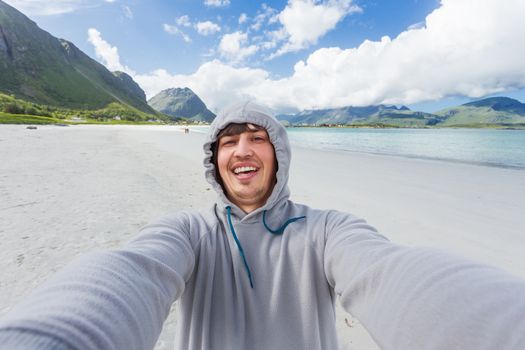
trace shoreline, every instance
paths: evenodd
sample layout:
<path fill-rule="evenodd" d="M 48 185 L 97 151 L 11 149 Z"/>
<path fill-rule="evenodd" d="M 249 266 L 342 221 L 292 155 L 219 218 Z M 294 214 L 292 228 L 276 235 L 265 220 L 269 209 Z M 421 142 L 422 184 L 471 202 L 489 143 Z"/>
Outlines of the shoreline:
<path fill-rule="evenodd" d="M 39 126 L 37 130 L 29 130 L 21 125 L 0 126 L 0 144 L 5 158 L 0 167 L 0 192 L 4 201 L 0 211 L 0 250 L 4 256 L 5 265 L 0 275 L 0 315 L 37 285 L 78 255 L 91 250 L 119 247 L 134 236 L 142 225 L 170 212 L 181 210 L 207 208 L 215 201 L 215 194 L 204 178 L 202 143 L 206 134 L 197 132 L 182 133 L 179 126 L 87 125 L 67 127 Z M 335 209 L 352 213 L 363 218 L 394 242 L 409 245 L 423 245 L 447 250 L 506 270 L 521 277 L 525 278 L 525 258 L 522 253 L 525 239 L 521 217 L 525 202 L 525 178 L 521 170 L 343 151 L 324 151 L 293 146 L 289 185 L 294 201 L 318 208 Z M 378 349 L 359 322 L 337 306 L 337 324 L 342 349 Z M 176 320 L 172 312 L 155 349 L 168 349 L 172 347 Z"/>
<path fill-rule="evenodd" d="M 458 159 L 420 155 L 401 154 L 378 152 L 343 149 L 323 148 L 317 148 L 321 151 L 332 152 L 348 152 L 353 153 L 392 157 L 427 160 L 452 163 L 501 168 L 508 169 L 525 170 L 525 165 L 517 165 L 486 161 L 473 161 Z M 113 127 L 117 126 L 126 127 L 165 128 L 180 128 L 180 132 L 184 128 L 190 128 L 190 131 L 198 133 L 205 133 L 205 132 L 194 128 L 210 127 L 209 125 L 191 124 L 186 125 L 184 124 L 100 124 L 79 123 L 75 124 L 69 124 L 65 125 L 57 124 L 34 125 L 28 124 L 0 124 L 0 127 L 5 126 L 32 126 L 36 127 L 51 126 L 63 127 L 78 126 L 84 127 L 95 126 L 106 126 Z M 406 129 L 410 130 L 429 129 L 448 129 L 471 130 L 489 130 L 512 131 L 525 131 L 525 129 L 507 129 L 477 128 L 409 128 L 385 128 L 388 129 Z M 301 128 L 323 128 L 315 126 L 305 126 L 301 127 L 286 127 L 286 129 Z M 309 149 L 305 146 L 297 145 L 292 144 L 292 147 L 300 149 Z M 367 127 L 362 128 L 367 130 Z M 325 128 L 330 129 L 329 126 Z M 336 129 L 337 127 L 330 127 Z"/>
<path fill-rule="evenodd" d="M 483 130 L 508 130 L 521 131 L 525 130 L 525 124 L 521 123 L 509 123 L 505 124 L 467 124 L 463 125 L 459 124 L 439 126 L 399 126 L 387 124 L 354 124 L 332 125 L 328 126 L 322 125 L 284 125 L 288 129 L 314 128 L 333 129 L 387 129 L 430 130 L 434 129 Z M 146 121 L 136 122 L 128 120 L 109 121 L 74 121 L 66 119 L 56 119 L 61 122 L 36 123 L 38 118 L 48 119 L 54 117 L 49 117 L 33 115 L 19 114 L 9 114 L 9 116 L 19 117 L 32 117 L 36 119 L 33 123 L 25 122 L 0 122 L 0 125 L 23 125 L 30 126 L 34 125 L 45 126 L 66 126 L 89 125 L 121 125 L 144 126 L 208 126 L 212 123 L 198 124 L 185 124 L 150 122 Z M 6 115 L 9 113 L 3 113 Z"/>

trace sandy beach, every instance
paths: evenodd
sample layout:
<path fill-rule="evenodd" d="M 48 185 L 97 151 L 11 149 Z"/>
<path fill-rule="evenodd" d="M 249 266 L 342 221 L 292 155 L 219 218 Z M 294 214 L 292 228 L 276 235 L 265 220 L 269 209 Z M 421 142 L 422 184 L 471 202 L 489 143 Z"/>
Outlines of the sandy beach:
<path fill-rule="evenodd" d="M 183 209 L 208 207 L 216 195 L 203 177 L 202 150 L 203 134 L 194 131 L 184 135 L 180 127 L 164 126 L 40 126 L 34 131 L 22 126 L 0 125 L 0 252 L 2 263 L 0 274 L 0 316 L 40 283 L 79 254 L 92 250 L 118 247 L 135 235 L 141 226 L 167 213 Z M 478 261 L 495 265 L 525 279 L 525 227 L 522 218 L 525 207 L 525 171 L 485 166 L 346 152 L 331 152 L 293 148 L 290 184 L 293 200 L 320 208 L 332 208 L 353 213 L 364 218 L 392 241 L 406 245 L 439 247 Z M 358 321 L 339 309 L 337 314 L 341 349 L 378 349 Z M 173 326 L 177 320 L 171 313 L 155 349 L 172 349 Z"/>

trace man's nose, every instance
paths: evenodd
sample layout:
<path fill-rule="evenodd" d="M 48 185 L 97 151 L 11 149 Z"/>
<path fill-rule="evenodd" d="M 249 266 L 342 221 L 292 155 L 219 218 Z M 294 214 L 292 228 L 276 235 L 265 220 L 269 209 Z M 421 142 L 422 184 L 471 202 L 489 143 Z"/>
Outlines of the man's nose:
<path fill-rule="evenodd" d="M 239 157 L 253 156 L 253 151 L 250 143 L 248 139 L 243 137 L 241 137 L 238 142 L 236 149 L 235 155 Z"/>

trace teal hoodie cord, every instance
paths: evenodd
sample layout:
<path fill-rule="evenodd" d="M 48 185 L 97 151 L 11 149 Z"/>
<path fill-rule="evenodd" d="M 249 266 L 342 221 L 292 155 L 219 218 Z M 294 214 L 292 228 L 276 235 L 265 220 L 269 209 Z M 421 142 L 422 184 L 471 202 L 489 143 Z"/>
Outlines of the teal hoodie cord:
<path fill-rule="evenodd" d="M 266 217 L 266 210 L 264 210 L 263 213 L 263 224 L 266 229 L 271 233 L 277 235 L 278 235 L 282 234 L 287 226 L 292 223 L 298 220 L 306 218 L 306 216 L 303 216 L 291 218 L 286 221 L 281 227 L 275 230 L 272 230 L 267 224 L 265 219 Z"/>
<path fill-rule="evenodd" d="M 233 236 L 237 246 L 240 252 L 245 268 L 247 272 L 250 283 L 251 288 L 253 288 L 253 281 L 251 272 L 248 264 L 246 258 L 244 251 L 234 229 L 231 218 L 231 206 L 226 206 L 227 213 L 227 217 L 230 230 Z M 273 230 L 267 225 L 265 220 L 266 216 L 266 209 L 263 212 L 263 224 L 266 229 L 271 233 L 275 235 L 279 235 L 283 233 L 286 227 L 290 224 L 298 220 L 306 218 L 306 216 L 295 217 L 287 220 L 279 229 Z"/>
<path fill-rule="evenodd" d="M 231 219 L 231 208 L 232 207 L 228 206 L 226 207 L 227 211 L 227 215 L 228 221 L 230 228 L 230 230 L 233 236 L 242 258 L 248 275 L 251 288 L 253 289 L 253 282 L 251 272 L 248 264 L 241 244 L 235 232 Z"/>

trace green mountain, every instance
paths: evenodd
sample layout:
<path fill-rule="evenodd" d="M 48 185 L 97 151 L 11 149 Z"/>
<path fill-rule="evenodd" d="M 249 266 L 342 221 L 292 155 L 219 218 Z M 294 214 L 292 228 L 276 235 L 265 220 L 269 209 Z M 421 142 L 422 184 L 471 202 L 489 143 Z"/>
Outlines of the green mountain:
<path fill-rule="evenodd" d="M 446 108 L 435 113 L 435 114 L 446 118 L 441 125 L 445 126 L 458 125 L 482 125 L 487 124 L 496 125 L 525 124 L 525 104 L 513 99 L 506 97 L 492 97 L 464 104 L 456 107 Z"/>
<path fill-rule="evenodd" d="M 171 88 L 160 92 L 149 100 L 148 104 L 156 110 L 173 117 L 181 117 L 196 121 L 211 122 L 215 118 L 215 114 L 208 110 L 203 101 L 189 88 Z"/>
<path fill-rule="evenodd" d="M 115 71 L 111 73 L 121 82 L 121 86 L 129 95 L 139 99 L 142 101 L 146 101 L 146 94 L 139 85 L 135 82 L 131 76 L 124 72 L 119 71 Z"/>
<path fill-rule="evenodd" d="M 0 92 L 28 101 L 40 104 L 76 109 L 89 109 L 93 110 L 103 108 L 112 103 L 117 103 L 150 114 L 158 114 L 147 104 L 144 92 L 126 73 L 118 72 L 112 73 L 103 66 L 85 54 L 74 45 L 66 40 L 58 39 L 41 29 L 27 17 L 12 7 L 0 0 Z"/>
<path fill-rule="evenodd" d="M 404 106 L 400 107 L 381 105 L 376 105 L 361 107 L 345 107 L 341 108 L 304 111 L 296 114 L 284 115 L 279 115 L 276 117 L 287 125 L 343 125 L 358 126 L 362 125 L 373 126 L 410 127 L 428 127 L 432 126 L 443 127 L 457 126 L 466 127 L 525 127 L 525 104 L 507 97 L 492 97 L 441 110 L 433 114 L 413 111 Z"/>
<path fill-rule="evenodd" d="M 310 110 L 304 111 L 294 115 L 280 115 L 276 117 L 280 120 L 293 125 L 384 125 L 403 127 L 420 127 L 439 124 L 444 118 L 431 114 L 422 112 L 412 111 L 408 108 L 404 106 L 400 107 L 383 105 L 374 105 L 362 107 L 345 107 L 332 109 Z"/>

